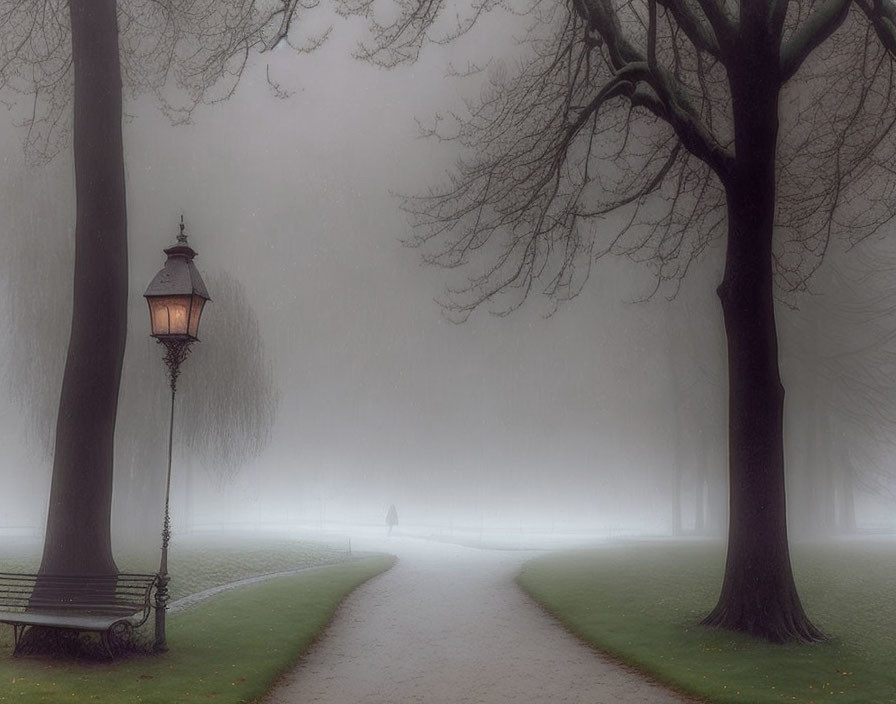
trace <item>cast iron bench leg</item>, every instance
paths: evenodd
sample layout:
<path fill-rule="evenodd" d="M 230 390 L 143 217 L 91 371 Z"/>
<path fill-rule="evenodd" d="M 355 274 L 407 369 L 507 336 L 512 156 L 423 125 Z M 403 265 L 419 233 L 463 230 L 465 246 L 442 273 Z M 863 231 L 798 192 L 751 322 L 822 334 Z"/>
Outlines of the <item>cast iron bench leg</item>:
<path fill-rule="evenodd" d="M 114 654 L 112 650 L 110 641 L 109 636 L 109 631 L 108 630 L 104 631 L 100 631 L 100 638 L 101 642 L 109 656 L 110 660 L 114 660 Z"/>
<path fill-rule="evenodd" d="M 20 650 L 21 642 L 24 632 L 28 625 L 14 625 L 14 648 L 13 655 L 16 656 L 20 655 Z"/>

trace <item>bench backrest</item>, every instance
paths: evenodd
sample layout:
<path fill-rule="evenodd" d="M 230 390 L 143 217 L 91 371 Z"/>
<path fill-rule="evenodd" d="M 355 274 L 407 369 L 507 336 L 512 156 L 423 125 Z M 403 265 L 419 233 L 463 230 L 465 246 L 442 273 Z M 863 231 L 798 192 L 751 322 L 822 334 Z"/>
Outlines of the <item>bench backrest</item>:
<path fill-rule="evenodd" d="M 151 589 L 158 579 L 156 574 L 143 574 L 123 573 L 116 575 L 48 575 L 0 573 L 0 611 L 12 612 L 41 611 L 130 615 L 141 611 L 149 614 Z"/>

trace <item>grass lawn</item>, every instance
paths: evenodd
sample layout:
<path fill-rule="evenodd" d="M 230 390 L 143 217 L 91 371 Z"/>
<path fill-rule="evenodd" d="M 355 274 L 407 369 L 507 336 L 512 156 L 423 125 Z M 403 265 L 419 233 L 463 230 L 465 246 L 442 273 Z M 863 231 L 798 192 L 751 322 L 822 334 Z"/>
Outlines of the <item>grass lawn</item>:
<path fill-rule="evenodd" d="M 339 562 L 350 557 L 348 542 L 331 542 L 226 534 L 222 536 L 175 536 L 169 552 L 170 598 L 174 600 L 219 585 L 258 575 Z M 24 548 L 0 553 L 0 571 L 34 573 L 39 567 L 41 545 L 35 542 Z M 127 552 L 115 554 L 116 563 L 122 572 L 154 573 L 159 570 L 159 548 L 152 548 L 139 553 Z"/>
<path fill-rule="evenodd" d="M 11 658 L 10 636 L 0 650 L 0 702 L 21 702 L 47 704 L 70 702 L 173 704 L 182 702 L 213 701 L 221 704 L 258 701 L 284 671 L 289 670 L 330 620 L 337 606 L 355 587 L 392 566 L 393 557 L 373 556 L 224 592 L 179 613 L 169 615 L 167 629 L 169 652 L 162 655 L 137 657 L 111 664 L 54 661 L 47 659 Z"/>
<path fill-rule="evenodd" d="M 793 566 L 803 604 L 814 623 L 830 637 L 825 643 L 809 645 L 774 645 L 698 625 L 699 619 L 713 608 L 720 588 L 724 564 L 724 546 L 719 543 L 681 541 L 605 547 L 550 554 L 527 563 L 518 578 L 521 586 L 579 636 L 620 660 L 633 665 L 681 691 L 717 703 L 832 702 L 855 704 L 896 704 L 896 600 L 892 594 L 896 580 L 896 543 L 851 541 L 825 545 L 797 544 L 792 549 Z"/>

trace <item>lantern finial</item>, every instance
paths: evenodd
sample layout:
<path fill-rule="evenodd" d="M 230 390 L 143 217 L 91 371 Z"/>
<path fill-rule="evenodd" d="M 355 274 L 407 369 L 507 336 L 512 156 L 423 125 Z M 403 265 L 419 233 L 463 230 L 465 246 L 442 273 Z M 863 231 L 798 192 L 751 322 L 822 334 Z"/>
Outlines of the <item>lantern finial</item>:
<path fill-rule="evenodd" d="M 177 237 L 177 242 L 182 245 L 187 245 L 187 237 L 185 232 L 184 216 L 182 212 L 180 219 L 179 229 L 179 233 Z"/>
<path fill-rule="evenodd" d="M 161 340 L 170 342 L 176 339 L 183 339 L 191 342 L 198 339 L 199 321 L 205 302 L 209 300 L 208 292 L 193 262 L 196 252 L 188 245 L 182 214 L 177 244 L 163 250 L 167 256 L 164 267 L 156 274 L 144 294 L 149 306 L 151 318 L 152 335 Z"/>

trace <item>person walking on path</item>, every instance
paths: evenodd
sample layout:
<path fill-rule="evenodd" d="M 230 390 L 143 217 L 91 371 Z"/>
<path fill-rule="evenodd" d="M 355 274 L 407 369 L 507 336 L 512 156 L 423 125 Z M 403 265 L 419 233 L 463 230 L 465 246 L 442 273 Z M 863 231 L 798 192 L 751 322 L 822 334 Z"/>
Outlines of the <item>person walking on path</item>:
<path fill-rule="evenodd" d="M 581 642 L 537 606 L 513 581 L 520 567 L 533 553 L 483 550 L 398 536 L 363 542 L 363 549 L 397 553 L 398 561 L 392 569 L 366 583 L 348 597 L 319 641 L 269 695 L 264 704 L 619 704 L 679 704 L 690 701 L 607 658 Z"/>
<path fill-rule="evenodd" d="M 391 538 L 393 527 L 398 524 L 398 516 L 396 508 L 393 503 L 389 508 L 386 517 L 386 524 L 388 528 L 388 534 Z"/>

